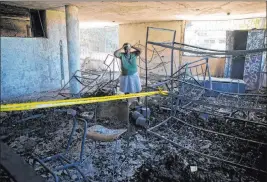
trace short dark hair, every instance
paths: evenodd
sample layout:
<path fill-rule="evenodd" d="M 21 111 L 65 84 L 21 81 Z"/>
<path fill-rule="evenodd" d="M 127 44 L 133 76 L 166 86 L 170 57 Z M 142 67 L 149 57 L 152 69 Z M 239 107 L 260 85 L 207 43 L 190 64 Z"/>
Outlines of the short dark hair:
<path fill-rule="evenodd" d="M 127 42 L 123 44 L 123 47 L 129 44 L 129 42 L 128 44 Z"/>

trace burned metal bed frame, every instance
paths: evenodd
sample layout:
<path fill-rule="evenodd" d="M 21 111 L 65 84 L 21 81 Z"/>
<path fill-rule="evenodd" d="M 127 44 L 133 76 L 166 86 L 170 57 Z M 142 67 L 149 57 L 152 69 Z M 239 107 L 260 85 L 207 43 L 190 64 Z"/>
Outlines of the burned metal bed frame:
<path fill-rule="evenodd" d="M 171 76 L 168 78 L 154 85 L 148 85 L 148 67 L 146 62 L 146 91 L 151 88 L 156 88 L 164 86 L 169 90 L 169 96 L 164 98 L 159 107 L 170 111 L 170 117 L 155 126 L 148 129 L 147 132 L 153 136 L 161 139 L 179 148 L 201 156 L 229 164 L 234 166 L 256 171 L 260 173 L 267 174 L 267 170 L 258 168 L 256 159 L 251 164 L 247 155 L 244 153 L 241 155 L 233 151 L 228 151 L 228 155 L 222 155 L 218 153 L 210 153 L 198 147 L 187 147 L 181 143 L 179 132 L 186 128 L 193 132 L 200 132 L 205 134 L 214 136 L 213 139 L 215 139 L 219 136 L 235 142 L 245 142 L 244 148 L 250 148 L 252 144 L 257 152 L 263 147 L 267 148 L 267 143 L 236 136 L 233 134 L 231 135 L 195 126 L 184 120 L 177 118 L 177 112 L 187 115 L 191 112 L 196 112 L 223 119 L 227 122 L 229 119 L 233 122 L 241 122 L 255 126 L 261 126 L 267 130 L 266 113 L 267 108 L 262 102 L 267 102 L 267 95 L 257 94 L 245 94 L 239 93 L 239 81 L 238 84 L 238 93 L 232 93 L 213 90 L 211 76 L 209 69 L 208 58 L 218 55 L 233 55 L 237 56 L 266 51 L 266 49 L 248 50 L 226 51 L 202 48 L 175 42 L 176 31 L 167 29 L 147 27 L 145 60 L 148 60 L 147 52 L 148 44 L 162 48 L 167 48 L 171 50 Z M 178 71 L 174 72 L 174 50 L 200 54 L 205 58 L 199 60 L 187 63 L 179 68 Z M 167 31 L 173 33 L 172 42 L 154 42 L 149 40 L 150 30 L 163 32 Z M 257 115 L 261 115 L 261 118 L 256 118 L 251 117 L 252 114 Z M 146 99 L 146 107 L 148 107 L 147 97 Z M 171 138 L 166 133 L 171 134 Z M 217 140 L 212 141 L 216 143 Z M 193 71 L 196 72 L 195 76 Z M 174 125 L 180 125 L 177 127 Z"/>
<path fill-rule="evenodd" d="M 102 72 L 101 74 L 94 73 L 92 72 L 77 70 L 69 80 L 58 92 L 55 96 L 47 96 L 51 98 L 57 98 L 55 97 L 61 96 L 64 98 L 69 98 L 74 96 L 74 95 L 66 91 L 67 89 L 68 91 L 69 83 L 73 80 L 77 80 L 75 81 L 79 82 L 82 87 L 79 91 L 77 94 L 76 92 L 75 96 L 82 97 L 84 94 L 88 95 L 93 95 L 99 90 L 106 88 L 112 88 L 112 92 L 114 95 L 115 90 L 118 86 L 119 82 L 118 78 L 115 78 L 115 74 L 114 70 L 116 65 L 120 70 L 120 66 L 117 59 L 113 55 L 109 54 L 105 57 L 104 64 L 106 67 Z M 109 63 L 107 63 L 107 61 L 111 56 L 113 60 Z M 39 100 L 44 98 L 45 97 L 41 97 L 37 99 Z M 105 78 L 108 74 L 108 80 Z"/>
<path fill-rule="evenodd" d="M 85 93 L 88 93 L 95 89 L 101 89 L 106 86 L 109 85 L 111 86 L 113 83 L 117 83 L 115 85 L 117 88 L 118 81 L 119 80 L 115 79 L 115 75 L 114 71 L 115 69 L 115 65 L 116 63 L 119 69 L 120 67 L 117 58 L 110 54 L 108 54 L 105 59 L 104 62 L 105 66 L 106 64 L 106 70 L 105 68 L 102 74 L 97 74 L 89 72 L 81 71 L 77 70 L 74 74 L 69 80 L 63 87 L 59 92 L 59 95 L 64 96 L 69 95 L 69 93 L 60 93 L 68 86 L 69 82 L 73 79 L 75 79 L 84 87 L 75 95 L 81 96 Z M 107 81 L 104 80 L 104 78 L 108 73 L 109 75 L 109 80 Z M 113 58 L 111 62 L 108 64 L 107 65 L 107 60 L 111 57 Z M 78 71 L 79 72 L 84 75 L 82 76 L 77 76 Z M 114 87 L 113 85 L 112 89 Z M 94 78 L 89 78 L 92 77 Z M 112 69 L 111 67 L 112 65 Z"/>
<path fill-rule="evenodd" d="M 247 148 L 251 148 L 259 151 L 262 146 L 266 147 L 267 143 L 264 143 L 256 141 L 235 136 L 217 132 L 198 127 L 190 124 L 182 120 L 175 117 L 170 117 L 159 124 L 147 130 L 147 132 L 158 138 L 162 139 L 174 145 L 175 146 L 193 153 L 199 155 L 212 159 L 227 163 L 235 166 L 253 170 L 262 173 L 267 174 L 267 171 L 260 169 L 256 168 L 255 165 L 258 161 L 256 159 L 250 163 L 249 158 L 246 158 L 246 154 L 240 155 L 234 151 L 227 151 L 227 155 L 220 155 L 219 152 L 209 153 L 205 150 L 200 147 L 189 147 L 179 141 L 180 137 L 179 132 L 186 128 L 192 132 L 203 132 L 207 134 L 211 134 L 215 138 L 219 136 L 226 138 L 229 140 L 235 140 L 232 142 L 245 142 L 244 146 Z M 172 133 L 172 138 L 165 135 L 166 133 Z M 181 124 L 176 130 L 169 128 L 175 128 L 175 125 L 178 125 Z M 200 139 L 196 137 L 192 139 Z M 215 144 L 215 140 L 211 142 Z M 238 157 L 236 159 L 235 155 Z"/>

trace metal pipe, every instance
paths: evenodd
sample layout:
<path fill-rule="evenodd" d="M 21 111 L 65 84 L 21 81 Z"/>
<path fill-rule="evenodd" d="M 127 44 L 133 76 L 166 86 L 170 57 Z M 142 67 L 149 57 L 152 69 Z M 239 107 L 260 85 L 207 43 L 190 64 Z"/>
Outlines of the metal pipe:
<path fill-rule="evenodd" d="M 169 31 L 174 32 L 176 30 L 167 29 L 163 28 L 149 27 L 148 26 L 149 29 L 158 30 Z"/>
<path fill-rule="evenodd" d="M 267 127 L 267 124 L 265 124 L 261 122 L 257 121 L 253 121 L 240 118 L 235 118 L 230 116 L 226 116 L 221 113 L 217 114 L 214 114 L 218 111 L 214 112 L 203 111 L 194 109 L 193 109 L 182 107 L 181 108 L 183 109 L 195 112 L 202 113 L 215 116 L 218 117 L 219 117 L 231 120 L 236 120 L 250 123 L 260 125 L 264 127 Z M 167 107 L 166 109 L 168 109 Z M 222 115 L 219 115 L 220 114 Z"/>
<path fill-rule="evenodd" d="M 197 64 L 199 65 L 188 66 L 188 68 L 194 68 L 200 66 L 208 64 L 205 62 L 206 63 Z M 190 62 L 188 65 L 191 64 Z"/>
<path fill-rule="evenodd" d="M 69 151 L 70 145 L 72 141 L 72 137 L 76 128 L 77 122 L 76 118 L 73 116 L 73 125 L 71 133 L 68 140 L 67 147 L 65 153 L 65 154 Z"/>
<path fill-rule="evenodd" d="M 73 163 L 71 164 L 66 164 L 63 166 L 62 166 L 55 168 L 56 171 L 68 169 L 67 168 L 73 167 L 79 164 L 80 163 Z"/>
<path fill-rule="evenodd" d="M 266 108 L 252 108 L 239 106 L 235 106 L 231 105 L 232 106 L 226 105 L 221 105 L 217 104 L 209 103 L 206 101 L 197 100 L 191 99 L 184 99 L 188 101 L 193 101 L 195 103 L 200 103 L 198 104 L 214 107 L 218 107 L 226 109 L 232 108 L 233 109 L 240 110 L 249 111 L 260 112 L 264 113 L 266 112 Z"/>
<path fill-rule="evenodd" d="M 163 47 L 171 49 L 178 50 L 185 52 L 193 53 L 197 54 L 214 55 L 236 55 L 234 56 L 243 55 L 255 53 L 267 51 L 267 49 L 265 48 L 261 49 L 247 50 L 241 50 L 229 51 L 222 53 L 221 52 L 215 53 L 211 52 L 195 51 L 193 50 L 180 48 L 168 45 L 161 43 L 154 42 L 150 41 L 148 41 L 148 44 L 150 44 Z"/>
<path fill-rule="evenodd" d="M 189 47 L 200 49 L 205 50 L 212 51 L 221 52 L 225 52 L 225 50 L 218 50 L 206 48 L 195 46 L 187 44 L 175 42 L 174 44 L 176 44 Z"/>
<path fill-rule="evenodd" d="M 172 47 L 171 51 L 171 78 L 173 76 L 174 70 L 173 71 L 174 60 L 173 55 L 174 57 L 174 50 Z M 173 48 L 174 46 L 174 44 L 176 36 L 176 31 L 174 31 L 173 35 L 172 46 Z M 172 108 L 171 114 L 172 116 L 174 111 L 173 108 L 173 95 L 171 99 L 172 106 L 171 110 Z M 171 80 L 171 92 L 173 92 L 173 87 L 174 89 L 173 84 L 173 80 Z"/>
<path fill-rule="evenodd" d="M 88 125 L 86 120 L 81 118 L 79 118 L 77 119 L 83 122 L 84 122 L 84 130 L 82 138 L 81 150 L 80 154 L 80 158 L 79 162 L 81 163 L 82 162 L 82 158 L 84 153 L 84 148 L 87 132 L 87 125 Z"/>
<path fill-rule="evenodd" d="M 59 179 L 57 175 L 47 167 L 43 161 L 39 159 L 34 157 L 33 162 L 33 167 L 37 161 L 38 162 L 54 177 L 55 181 L 55 182 L 59 182 Z"/>
<path fill-rule="evenodd" d="M 145 89 L 147 93 L 148 89 L 148 72 L 147 57 L 147 47 L 148 43 L 149 29 L 151 27 L 147 27 L 146 39 L 145 52 L 145 69 L 146 67 L 145 76 L 145 83 L 146 89 Z M 148 106 L 147 99 L 147 95 L 145 98 L 145 105 L 147 109 Z M 147 120 L 147 115 L 146 118 Z"/>
<path fill-rule="evenodd" d="M 235 136 L 226 134 L 224 133 L 222 133 L 210 130 L 195 126 L 185 122 L 186 121 L 183 121 L 175 117 L 172 118 L 175 119 L 180 122 L 187 126 L 188 126 L 195 129 L 207 132 L 214 134 L 219 135 L 230 138 L 232 138 L 248 142 L 253 143 L 264 145 L 267 145 L 267 143 L 255 141 L 255 140 L 248 139 Z"/>
<path fill-rule="evenodd" d="M 60 157 L 61 154 L 57 154 L 55 155 L 41 159 L 43 162 L 51 161 L 55 160 Z"/>

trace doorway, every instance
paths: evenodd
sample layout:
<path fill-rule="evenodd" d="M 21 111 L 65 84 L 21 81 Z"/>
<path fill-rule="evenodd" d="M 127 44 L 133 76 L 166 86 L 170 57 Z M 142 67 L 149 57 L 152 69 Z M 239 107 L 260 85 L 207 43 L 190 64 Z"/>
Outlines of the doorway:
<path fill-rule="evenodd" d="M 235 56 L 232 58 L 231 71 L 230 78 L 237 79 L 243 79 L 244 71 L 245 60 L 245 56 L 243 55 L 239 56 Z M 248 31 L 244 31 L 236 30 L 238 31 L 234 31 L 233 37 L 234 35 L 234 41 L 233 50 L 246 50 L 247 40 L 248 35 Z"/>

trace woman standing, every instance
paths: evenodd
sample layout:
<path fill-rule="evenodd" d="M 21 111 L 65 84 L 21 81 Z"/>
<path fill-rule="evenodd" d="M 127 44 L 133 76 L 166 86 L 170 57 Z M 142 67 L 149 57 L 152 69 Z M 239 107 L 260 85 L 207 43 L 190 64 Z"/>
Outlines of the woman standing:
<path fill-rule="evenodd" d="M 129 43 L 124 43 L 122 48 L 119 49 L 114 52 L 114 55 L 115 57 L 120 59 L 121 61 L 121 70 L 122 70 L 120 78 L 120 91 L 126 94 L 133 93 L 137 93 L 141 91 L 141 85 L 139 75 L 137 71 L 137 63 L 136 58 L 141 54 L 141 50 L 140 49 L 130 45 Z M 131 49 L 133 49 L 136 51 L 131 52 Z M 123 50 L 124 50 L 124 52 L 120 52 Z M 138 97 L 138 101 L 139 103 L 139 99 Z"/>

